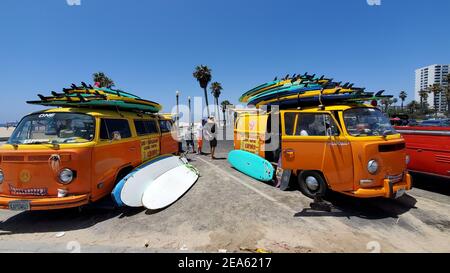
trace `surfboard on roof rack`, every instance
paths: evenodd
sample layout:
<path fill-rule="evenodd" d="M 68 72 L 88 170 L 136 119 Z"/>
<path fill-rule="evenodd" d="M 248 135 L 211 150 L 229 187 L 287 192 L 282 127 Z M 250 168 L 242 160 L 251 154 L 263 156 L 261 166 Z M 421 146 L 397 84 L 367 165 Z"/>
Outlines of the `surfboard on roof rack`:
<path fill-rule="evenodd" d="M 40 100 L 34 101 L 27 101 L 27 103 L 36 105 L 60 107 L 101 108 L 107 108 L 148 112 L 155 113 L 161 111 L 162 107 L 161 105 L 155 102 L 143 99 L 138 96 L 132 94 L 121 90 L 117 90 L 106 88 L 95 88 L 82 82 L 82 86 L 71 85 L 71 88 L 64 88 L 63 93 L 51 92 L 52 96 L 45 96 L 38 94 Z"/>
<path fill-rule="evenodd" d="M 249 102 L 250 99 L 256 96 L 268 93 L 269 92 L 274 92 L 286 88 L 290 88 L 298 85 L 315 86 L 319 89 L 325 85 L 333 83 L 333 79 L 327 78 L 323 75 L 316 79 L 316 74 L 310 75 L 306 73 L 302 75 L 294 74 L 290 79 L 288 74 L 283 80 L 279 80 L 272 82 L 267 83 L 256 87 L 244 93 L 239 99 L 239 101 L 244 102 Z"/>

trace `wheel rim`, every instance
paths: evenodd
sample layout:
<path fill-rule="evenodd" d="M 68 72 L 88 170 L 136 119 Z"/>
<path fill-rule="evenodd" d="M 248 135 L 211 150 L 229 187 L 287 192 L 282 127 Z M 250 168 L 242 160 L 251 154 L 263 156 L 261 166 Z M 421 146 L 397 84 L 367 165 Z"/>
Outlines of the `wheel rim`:
<path fill-rule="evenodd" d="M 314 177 L 313 176 L 310 176 L 306 177 L 305 181 L 307 188 L 311 191 L 316 191 L 318 190 L 320 185 L 319 184 L 318 180 Z"/>

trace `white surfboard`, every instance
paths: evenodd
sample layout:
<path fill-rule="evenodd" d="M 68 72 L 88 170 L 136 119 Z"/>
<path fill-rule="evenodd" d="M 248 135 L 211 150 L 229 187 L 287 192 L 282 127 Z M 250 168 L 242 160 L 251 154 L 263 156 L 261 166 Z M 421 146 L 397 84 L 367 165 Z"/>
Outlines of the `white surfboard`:
<path fill-rule="evenodd" d="M 149 184 L 142 197 L 142 203 L 146 208 L 154 210 L 164 208 L 178 200 L 184 193 L 188 191 L 197 180 L 199 176 L 196 172 L 185 165 L 175 168 L 165 173 Z"/>
<path fill-rule="evenodd" d="M 143 207 L 142 198 L 144 192 L 151 183 L 159 177 L 169 171 L 185 164 L 179 157 L 175 156 L 171 156 L 158 161 L 153 163 L 138 170 L 128 177 L 121 191 L 120 196 L 121 199 L 124 204 L 131 207 Z"/>

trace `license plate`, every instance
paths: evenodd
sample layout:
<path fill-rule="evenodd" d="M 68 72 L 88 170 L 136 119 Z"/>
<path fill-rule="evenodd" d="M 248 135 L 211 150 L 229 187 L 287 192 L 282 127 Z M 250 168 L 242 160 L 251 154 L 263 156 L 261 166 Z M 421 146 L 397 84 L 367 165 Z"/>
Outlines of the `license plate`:
<path fill-rule="evenodd" d="M 26 211 L 30 210 L 30 201 L 26 200 L 18 200 L 14 201 L 10 201 L 8 205 L 9 205 L 9 209 L 13 211 Z"/>
<path fill-rule="evenodd" d="M 404 189 L 399 189 L 396 193 L 395 197 L 396 199 L 401 197 L 402 196 L 406 193 L 406 190 Z"/>

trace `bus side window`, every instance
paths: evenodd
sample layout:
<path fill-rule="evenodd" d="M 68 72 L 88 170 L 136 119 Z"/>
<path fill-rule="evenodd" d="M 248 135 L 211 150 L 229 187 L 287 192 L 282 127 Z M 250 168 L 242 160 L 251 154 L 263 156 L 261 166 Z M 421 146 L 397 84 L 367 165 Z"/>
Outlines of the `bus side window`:
<path fill-rule="evenodd" d="M 136 130 L 138 136 L 142 136 L 147 135 L 159 133 L 157 128 L 156 123 L 154 120 L 134 120 L 134 122 Z"/>
<path fill-rule="evenodd" d="M 131 132 L 128 121 L 127 120 L 119 119 L 101 119 L 100 132 L 100 139 L 103 140 L 118 140 L 131 137 Z"/>
<path fill-rule="evenodd" d="M 172 127 L 172 123 L 170 121 L 166 120 L 160 120 L 159 122 L 161 133 L 166 133 L 171 131 Z"/>
<path fill-rule="evenodd" d="M 326 135 L 329 136 L 336 136 L 340 135 L 340 132 L 338 126 L 331 116 L 327 114 L 324 115 L 324 119 L 326 126 Z"/>
<path fill-rule="evenodd" d="M 329 114 L 320 114 L 308 113 L 304 113 L 299 115 L 296 131 L 296 135 L 301 136 L 320 136 L 339 135 L 339 130 L 337 126 L 334 121 Z"/>
<path fill-rule="evenodd" d="M 154 120 L 149 120 L 144 123 L 146 123 L 146 127 L 148 132 L 148 134 L 154 134 L 158 133 L 158 129 L 156 123 L 156 121 Z"/>
<path fill-rule="evenodd" d="M 147 131 L 145 125 L 144 120 L 134 120 L 134 124 L 136 129 L 136 132 L 138 136 L 142 136 L 147 134 Z"/>
<path fill-rule="evenodd" d="M 297 115 L 297 113 L 293 112 L 286 112 L 284 115 L 284 123 L 285 135 L 290 136 L 292 136 L 294 133 L 294 129 L 295 123 L 294 125 Z"/>
<path fill-rule="evenodd" d="M 296 131 L 296 135 L 301 136 L 325 136 L 325 130 L 323 127 L 323 131 L 322 135 L 319 131 L 321 126 L 319 121 L 322 115 L 315 114 L 309 113 L 303 113 L 301 114 L 300 114 L 298 119 Z"/>

